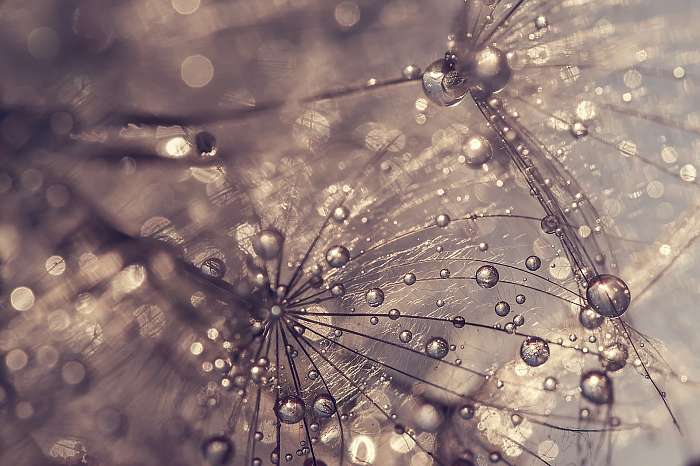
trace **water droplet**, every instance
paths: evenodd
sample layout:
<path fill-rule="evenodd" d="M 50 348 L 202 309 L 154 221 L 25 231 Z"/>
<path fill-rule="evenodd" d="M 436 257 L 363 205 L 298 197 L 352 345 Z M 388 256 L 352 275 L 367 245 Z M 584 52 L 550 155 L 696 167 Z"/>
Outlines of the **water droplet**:
<path fill-rule="evenodd" d="M 423 74 L 422 79 L 423 90 L 426 96 L 437 105 L 449 107 L 457 105 L 463 100 L 467 93 L 466 88 L 463 84 L 458 87 L 449 87 L 457 84 L 454 73 L 446 79 L 446 75 L 451 71 L 448 61 L 440 58 L 429 65 Z M 446 89 L 445 85 L 449 86 Z"/>
<path fill-rule="evenodd" d="M 626 345 L 620 342 L 616 342 L 605 347 L 600 356 L 600 360 L 606 371 L 613 372 L 622 369 L 626 364 L 629 355 L 628 350 Z"/>
<path fill-rule="evenodd" d="M 403 282 L 407 285 L 409 286 L 414 284 L 416 282 L 416 278 L 415 274 L 411 273 L 406 273 L 403 277 Z"/>
<path fill-rule="evenodd" d="M 435 222 L 437 226 L 442 227 L 447 227 L 450 223 L 451 219 L 449 215 L 445 214 L 441 214 L 436 217 Z"/>
<path fill-rule="evenodd" d="M 218 150 L 216 143 L 216 137 L 212 133 L 205 131 L 201 131 L 196 134 L 195 139 L 195 143 L 198 151 L 202 157 L 212 157 L 217 154 Z"/>
<path fill-rule="evenodd" d="M 498 316 L 503 317 L 507 316 L 509 314 L 510 310 L 510 306 L 507 302 L 503 301 L 499 301 L 495 306 L 495 311 Z"/>
<path fill-rule="evenodd" d="M 433 337 L 428 340 L 425 346 L 425 352 L 431 357 L 435 359 L 442 359 L 447 355 L 449 351 L 449 347 L 448 343 L 444 338 L 438 337 Z"/>
<path fill-rule="evenodd" d="M 263 230 L 253 239 L 253 247 L 256 254 L 264 260 L 269 260 L 278 256 L 281 252 L 284 240 L 283 236 L 278 232 L 271 230 Z"/>
<path fill-rule="evenodd" d="M 202 454 L 206 462 L 210 465 L 215 466 L 219 466 L 227 464 L 231 459 L 233 457 L 234 449 L 232 442 L 227 438 L 223 436 L 214 436 L 206 439 L 202 446 Z"/>
<path fill-rule="evenodd" d="M 413 336 L 412 332 L 408 330 L 403 330 L 399 335 L 399 340 L 404 343 L 408 343 L 412 340 Z"/>
<path fill-rule="evenodd" d="M 598 328 L 601 326 L 605 318 L 589 307 L 584 307 L 580 309 L 579 316 L 579 321 L 584 328 L 591 330 Z"/>
<path fill-rule="evenodd" d="M 340 284 L 335 284 L 331 287 L 330 292 L 331 290 L 331 295 L 335 297 L 340 297 L 344 295 L 345 293 L 345 289 L 344 285 Z"/>
<path fill-rule="evenodd" d="M 373 307 L 377 307 L 381 305 L 384 301 L 384 295 L 383 291 L 379 288 L 372 288 L 365 293 L 365 299 L 369 306 Z"/>
<path fill-rule="evenodd" d="M 559 227 L 559 223 L 557 219 L 554 215 L 546 215 L 541 221 L 541 227 L 543 231 L 547 234 L 552 234 L 556 232 Z"/>
<path fill-rule="evenodd" d="M 603 371 L 593 370 L 582 375 L 580 386 L 583 397 L 595 404 L 599 404 L 600 405 L 610 403 L 613 398 L 613 392 L 612 381 Z"/>
<path fill-rule="evenodd" d="M 520 294 L 516 295 L 516 303 L 519 304 L 524 304 L 526 300 L 526 298 L 523 294 Z"/>
<path fill-rule="evenodd" d="M 570 125 L 570 131 L 573 136 L 578 139 L 585 137 L 588 133 L 588 129 L 586 125 L 581 121 L 577 121 Z"/>
<path fill-rule="evenodd" d="M 470 68 L 470 75 L 472 75 L 476 83 L 471 89 L 472 95 L 478 98 L 484 98 L 491 94 L 496 93 L 503 89 L 510 79 L 512 73 L 505 54 L 498 48 L 491 46 L 487 46 L 474 55 L 473 62 Z"/>
<path fill-rule="evenodd" d="M 420 67 L 413 64 L 409 64 L 402 69 L 402 76 L 407 80 L 415 80 L 420 78 L 422 74 Z"/>
<path fill-rule="evenodd" d="M 548 22 L 545 16 L 541 15 L 535 19 L 535 25 L 537 29 L 543 29 L 547 27 L 548 26 Z"/>
<path fill-rule="evenodd" d="M 523 315 L 519 314 L 518 314 L 513 317 L 513 324 L 517 326 L 521 326 L 525 323 L 525 319 Z"/>
<path fill-rule="evenodd" d="M 314 399 L 313 406 L 313 410 L 315 415 L 320 418 L 330 418 L 335 414 L 336 410 L 336 403 L 334 398 L 327 394 L 321 394 Z"/>
<path fill-rule="evenodd" d="M 465 420 L 468 420 L 473 418 L 476 410 L 473 404 L 466 404 L 460 408 L 459 413 L 460 417 Z"/>
<path fill-rule="evenodd" d="M 540 268 L 542 263 L 540 258 L 537 256 L 530 256 L 526 259 L 525 264 L 527 269 L 531 271 L 535 271 L 539 269 Z"/>
<path fill-rule="evenodd" d="M 549 359 L 550 353 L 549 347 L 546 341 L 538 337 L 527 337 L 520 347 L 520 355 L 523 361 L 528 365 L 532 367 L 536 367 L 542 365 Z"/>
<path fill-rule="evenodd" d="M 223 278 L 226 272 L 226 266 L 224 262 L 220 259 L 215 257 L 211 257 L 204 260 L 200 266 L 201 271 L 206 275 L 214 278 L 219 279 Z"/>
<path fill-rule="evenodd" d="M 556 390 L 558 383 L 557 379 L 553 377 L 548 377 L 544 380 L 543 385 L 543 389 L 547 391 L 552 391 Z"/>
<path fill-rule="evenodd" d="M 455 316 L 452 320 L 453 326 L 456 328 L 463 328 L 466 324 L 464 317 L 460 316 Z"/>
<path fill-rule="evenodd" d="M 449 270 L 445 268 L 440 270 L 440 276 L 441 278 L 446 279 L 450 277 L 450 272 Z"/>
<path fill-rule="evenodd" d="M 391 309 L 388 314 L 390 319 L 392 320 L 396 320 L 400 318 L 401 314 L 399 310 L 397 309 Z"/>
<path fill-rule="evenodd" d="M 499 278 L 499 274 L 496 268 L 490 265 L 485 265 L 478 268 L 475 277 L 478 285 L 484 288 L 491 288 L 495 286 L 498 282 Z"/>
<path fill-rule="evenodd" d="M 328 249 L 325 257 L 327 262 L 331 267 L 335 268 L 339 268 L 347 264 L 350 259 L 350 254 L 347 248 L 343 246 L 339 245 L 335 245 Z"/>
<path fill-rule="evenodd" d="M 339 206 L 334 209 L 333 214 L 333 218 L 336 222 L 341 223 L 348 218 L 349 214 L 349 210 L 345 207 L 343 206 Z"/>
<path fill-rule="evenodd" d="M 589 305 L 598 313 L 606 317 L 619 317 L 624 314 L 630 304 L 631 298 L 629 290 L 625 282 L 615 276 L 606 274 L 602 274 L 589 281 L 586 293 L 586 297 Z"/>
<path fill-rule="evenodd" d="M 469 138 L 463 146 L 462 149 L 467 164 L 474 166 L 480 166 L 483 164 L 488 162 L 493 156 L 493 150 L 489 140 L 479 135 L 476 135 Z"/>
<path fill-rule="evenodd" d="M 274 409 L 276 415 L 280 422 L 287 424 L 294 424 L 299 422 L 303 419 L 305 407 L 302 399 L 293 395 L 288 395 L 280 398 L 277 402 Z"/>

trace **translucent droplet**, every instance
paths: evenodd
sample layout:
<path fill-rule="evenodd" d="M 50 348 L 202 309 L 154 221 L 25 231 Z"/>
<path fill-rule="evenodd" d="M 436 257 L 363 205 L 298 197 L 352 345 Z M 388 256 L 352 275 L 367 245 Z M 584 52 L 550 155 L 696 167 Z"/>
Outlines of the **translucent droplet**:
<path fill-rule="evenodd" d="M 451 219 L 449 215 L 445 214 L 441 214 L 436 217 L 436 225 L 440 227 L 447 227 L 450 223 Z"/>
<path fill-rule="evenodd" d="M 510 310 L 510 306 L 507 302 L 503 301 L 499 301 L 495 306 L 495 311 L 498 316 L 503 317 L 507 316 L 509 314 Z"/>
<path fill-rule="evenodd" d="M 540 268 L 542 263 L 540 258 L 537 256 L 530 256 L 526 259 L 525 264 L 527 269 L 531 271 L 535 271 L 539 269 Z"/>
<path fill-rule="evenodd" d="M 444 338 L 438 337 L 431 337 L 427 342 L 425 346 L 425 352 L 431 357 L 435 359 L 442 359 L 447 355 L 449 351 L 449 347 L 448 343 Z"/>
<path fill-rule="evenodd" d="M 406 273 L 403 277 L 403 282 L 407 285 L 409 286 L 414 284 L 416 282 L 416 278 L 415 274 L 411 273 Z"/>
<path fill-rule="evenodd" d="M 438 105 L 449 107 L 457 105 L 463 100 L 467 93 L 466 87 L 462 85 L 460 88 L 446 88 L 445 84 L 449 85 L 454 84 L 454 79 L 449 78 L 445 81 L 446 75 L 451 71 L 447 60 L 439 59 L 429 65 L 423 74 L 422 84 L 425 95 L 432 101 Z"/>
<path fill-rule="evenodd" d="M 526 300 L 526 298 L 523 294 L 520 294 L 516 295 L 516 303 L 519 304 L 524 304 Z"/>
<path fill-rule="evenodd" d="M 408 343 L 412 340 L 413 336 L 412 332 L 408 330 L 403 330 L 399 335 L 399 340 L 403 343 Z"/>
<path fill-rule="evenodd" d="M 585 137 L 588 133 L 588 129 L 586 125 L 581 121 L 577 121 L 570 125 L 570 131 L 573 136 L 578 139 Z"/>
<path fill-rule="evenodd" d="M 473 418 L 476 410 L 473 404 L 466 404 L 460 408 L 459 413 L 460 417 L 465 420 L 468 420 Z"/>
<path fill-rule="evenodd" d="M 232 442 L 227 438 L 223 436 L 216 436 L 206 439 L 202 446 L 202 454 L 207 464 L 214 466 L 226 465 L 231 459 L 233 457 L 234 449 Z"/>
<path fill-rule="evenodd" d="M 328 249 L 325 257 L 327 262 L 331 267 L 335 268 L 339 268 L 347 264 L 350 259 L 350 254 L 347 248 L 343 246 L 339 245 L 335 245 Z"/>
<path fill-rule="evenodd" d="M 488 162 L 493 157 L 493 150 L 489 140 L 479 135 L 476 135 L 469 138 L 465 143 L 462 148 L 466 161 L 469 165 L 478 166 Z"/>
<path fill-rule="evenodd" d="M 402 76 L 407 80 L 415 80 L 420 78 L 422 74 L 420 67 L 413 64 L 409 64 L 402 69 Z"/>
<path fill-rule="evenodd" d="M 343 284 L 334 284 L 330 289 L 332 296 L 336 297 L 340 297 L 344 295 L 345 293 L 345 288 Z"/>
<path fill-rule="evenodd" d="M 372 288 L 365 293 L 365 299 L 369 306 L 373 307 L 377 307 L 381 305 L 384 301 L 384 295 L 383 291 L 379 288 Z"/>
<path fill-rule="evenodd" d="M 538 337 L 527 337 L 520 347 L 520 355 L 523 361 L 528 365 L 532 367 L 536 367 L 542 365 L 549 359 L 550 353 L 549 347 L 546 341 Z"/>
<path fill-rule="evenodd" d="M 485 265 L 478 268 L 475 277 L 478 285 L 484 288 L 491 288 L 495 286 L 498 282 L 499 278 L 499 274 L 497 270 L 494 266 L 490 265 Z"/>
<path fill-rule="evenodd" d="M 258 256 L 265 260 L 269 260 L 278 256 L 281 252 L 284 240 L 283 236 L 280 233 L 273 230 L 263 230 L 253 239 L 253 246 L 254 250 Z"/>
<path fill-rule="evenodd" d="M 617 342 L 605 347 L 600 355 L 600 360 L 606 371 L 613 372 L 622 369 L 626 364 L 629 355 L 628 350 L 626 345 L 620 342 Z"/>
<path fill-rule="evenodd" d="M 223 278 L 226 272 L 226 268 L 225 263 L 220 259 L 215 257 L 211 257 L 204 260 L 201 265 L 200 268 L 203 273 L 211 277 L 219 279 Z"/>
<path fill-rule="evenodd" d="M 552 391 L 556 390 L 558 383 L 557 379 L 553 377 L 548 377 L 544 380 L 543 385 L 543 389 L 547 391 Z"/>
<path fill-rule="evenodd" d="M 579 321 L 584 328 L 591 330 L 598 328 L 601 326 L 605 318 L 589 307 L 584 307 L 580 309 L 579 316 Z"/>
<path fill-rule="evenodd" d="M 348 218 L 349 214 L 349 210 L 345 207 L 343 206 L 339 206 L 334 209 L 333 214 L 333 218 L 336 222 L 341 223 Z"/>
<path fill-rule="evenodd" d="M 336 403 L 334 398 L 327 394 L 321 394 L 314 399 L 313 406 L 313 411 L 316 416 L 320 418 L 330 418 L 335 414 L 336 410 Z"/>
<path fill-rule="evenodd" d="M 544 232 L 548 234 L 555 233 L 559 227 L 559 223 L 557 219 L 554 215 L 546 215 L 541 221 L 541 227 Z"/>
<path fill-rule="evenodd" d="M 303 419 L 305 407 L 303 400 L 296 396 L 292 395 L 288 395 L 280 398 L 277 402 L 274 409 L 276 415 L 280 422 L 287 424 L 294 424 L 299 422 Z"/>
<path fill-rule="evenodd" d="M 600 405 L 612 402 L 613 396 L 613 392 L 612 381 L 603 371 L 593 370 L 582 375 L 580 386 L 583 397 L 595 404 L 599 404 Z"/>
<path fill-rule="evenodd" d="M 470 67 L 470 74 L 476 83 L 471 88 L 472 95 L 478 98 L 483 98 L 491 94 L 496 93 L 503 89 L 510 79 L 512 73 L 505 54 L 498 48 L 492 46 L 488 46 L 474 54 L 473 62 Z"/>
<path fill-rule="evenodd" d="M 388 314 L 390 319 L 392 320 L 396 320 L 400 318 L 401 314 L 399 310 L 397 309 L 391 309 Z"/>
<path fill-rule="evenodd" d="M 631 298 L 629 290 L 625 282 L 615 276 L 606 274 L 602 274 L 590 280 L 586 291 L 586 297 L 589 305 L 598 313 L 606 317 L 619 317 L 624 314 L 630 304 Z"/>

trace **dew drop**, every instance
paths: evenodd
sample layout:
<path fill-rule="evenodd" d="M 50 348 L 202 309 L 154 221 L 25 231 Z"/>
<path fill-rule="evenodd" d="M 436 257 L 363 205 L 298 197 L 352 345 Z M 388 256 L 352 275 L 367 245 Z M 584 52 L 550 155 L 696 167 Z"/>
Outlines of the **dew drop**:
<path fill-rule="evenodd" d="M 557 379 L 553 377 L 548 377 L 544 380 L 543 385 L 543 389 L 547 391 L 552 391 L 556 390 L 558 383 Z"/>
<path fill-rule="evenodd" d="M 208 465 L 215 466 L 227 465 L 233 455 L 234 449 L 232 442 L 227 438 L 223 436 L 214 436 L 206 439 L 202 446 L 202 454 Z"/>
<path fill-rule="evenodd" d="M 412 340 L 413 336 L 412 332 L 408 330 L 403 330 L 399 335 L 399 340 L 404 343 L 408 343 Z"/>
<path fill-rule="evenodd" d="M 292 395 L 288 395 L 280 398 L 277 402 L 274 409 L 276 415 L 280 422 L 287 424 L 294 424 L 299 422 L 303 419 L 305 406 L 303 400 L 296 396 Z"/>
<path fill-rule="evenodd" d="M 507 302 L 503 301 L 499 301 L 495 306 L 495 311 L 498 316 L 503 317 L 507 316 L 509 314 L 510 310 L 510 306 Z"/>
<path fill-rule="evenodd" d="M 526 260 L 525 264 L 527 269 L 531 271 L 535 271 L 539 269 L 540 268 L 542 263 L 541 259 L 537 256 L 529 256 Z"/>
<path fill-rule="evenodd" d="M 403 280 L 404 284 L 408 285 L 408 286 L 412 285 L 416 282 L 416 278 L 415 274 L 411 273 L 407 273 L 403 276 Z"/>
<path fill-rule="evenodd" d="M 450 216 L 446 214 L 441 214 L 436 217 L 435 221 L 436 225 L 443 228 L 446 227 L 450 224 L 451 220 Z"/>
<path fill-rule="evenodd" d="M 589 281 L 586 293 L 586 297 L 589 305 L 597 312 L 601 315 L 607 317 L 619 317 L 624 314 L 630 304 L 631 298 L 629 290 L 625 282 L 615 276 L 606 274 L 602 274 Z"/>
<path fill-rule="evenodd" d="M 449 351 L 449 347 L 448 343 L 444 338 L 438 337 L 433 337 L 428 340 L 425 346 L 425 350 L 426 354 L 432 358 L 437 359 L 443 359 L 447 355 Z"/>
<path fill-rule="evenodd" d="M 339 268 L 347 264 L 350 259 L 350 254 L 347 248 L 343 246 L 339 245 L 335 245 L 328 249 L 325 257 L 327 262 L 331 267 L 335 268 Z"/>
<path fill-rule="evenodd" d="M 559 227 L 559 223 L 557 219 L 554 215 L 546 215 L 541 221 L 541 229 L 547 234 L 552 234 L 556 232 Z"/>
<path fill-rule="evenodd" d="M 321 394 L 314 399 L 313 406 L 313 411 L 316 416 L 320 418 L 330 418 L 335 414 L 336 410 L 336 403 L 334 398 L 327 394 Z"/>
<path fill-rule="evenodd" d="M 263 230 L 253 239 L 253 248 L 258 256 L 265 260 L 269 260 L 278 256 L 281 252 L 284 239 L 280 233 L 272 230 Z"/>
<path fill-rule="evenodd" d="M 589 307 L 584 307 L 580 309 L 579 316 L 579 321 L 584 328 L 591 330 L 598 328 L 601 326 L 605 318 Z"/>
<path fill-rule="evenodd" d="M 462 406 L 459 410 L 459 414 L 462 419 L 467 420 L 471 419 L 474 417 L 476 410 L 473 404 L 467 404 Z"/>
<path fill-rule="evenodd" d="M 365 293 L 365 298 L 368 305 L 372 307 L 377 307 L 381 305 L 384 301 L 384 295 L 383 291 L 379 288 L 372 288 Z"/>
<path fill-rule="evenodd" d="M 600 360 L 606 371 L 613 372 L 622 369 L 626 364 L 629 354 L 628 350 L 626 345 L 620 342 L 616 342 L 605 347 L 600 355 Z"/>
<path fill-rule="evenodd" d="M 493 156 L 493 150 L 489 141 L 485 138 L 479 135 L 476 135 L 469 138 L 463 146 L 462 150 L 466 159 L 466 163 L 473 166 L 480 166 L 483 164 L 488 162 Z"/>
<path fill-rule="evenodd" d="M 611 402 L 613 397 L 612 385 L 612 381 L 603 371 L 593 370 L 582 375 L 580 386 L 583 397 L 595 404 L 607 404 Z"/>
<path fill-rule="evenodd" d="M 491 288 L 495 286 L 498 282 L 499 278 L 499 274 L 496 268 L 491 265 L 485 265 L 478 268 L 475 275 L 476 281 L 478 285 L 484 288 Z"/>
<path fill-rule="evenodd" d="M 520 355 L 523 361 L 528 365 L 532 367 L 536 367 L 545 363 L 549 359 L 550 353 L 548 344 L 542 339 L 538 337 L 527 337 L 520 347 Z"/>

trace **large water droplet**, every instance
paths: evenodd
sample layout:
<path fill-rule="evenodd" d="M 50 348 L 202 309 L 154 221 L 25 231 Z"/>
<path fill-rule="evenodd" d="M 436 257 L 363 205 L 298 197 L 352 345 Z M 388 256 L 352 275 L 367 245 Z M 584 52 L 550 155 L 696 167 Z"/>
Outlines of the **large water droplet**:
<path fill-rule="evenodd" d="M 600 327 L 604 321 L 604 317 L 589 307 L 584 307 L 580 309 L 579 316 L 579 322 L 587 329 L 592 330 Z"/>
<path fill-rule="evenodd" d="M 327 394 L 321 394 L 314 399 L 313 406 L 313 410 L 315 415 L 320 418 L 330 418 L 335 414 L 336 410 L 336 404 L 334 398 Z"/>
<path fill-rule="evenodd" d="M 447 341 L 443 338 L 439 337 L 433 337 L 427 341 L 425 348 L 425 352 L 431 357 L 435 359 L 442 359 L 448 354 L 449 350 L 449 345 Z"/>
<path fill-rule="evenodd" d="M 280 254 L 284 240 L 283 236 L 280 233 L 273 230 L 263 230 L 253 239 L 253 246 L 254 250 L 258 256 L 265 260 L 269 260 L 275 258 Z"/>
<path fill-rule="evenodd" d="M 520 355 L 523 361 L 528 365 L 532 367 L 536 367 L 542 365 L 549 359 L 550 353 L 549 347 L 546 341 L 538 337 L 527 337 L 520 347 Z"/>
<path fill-rule="evenodd" d="M 631 299 L 630 293 L 626 283 L 616 276 L 606 274 L 602 274 L 595 277 L 589 281 L 586 293 L 586 297 L 589 305 L 598 313 L 606 317 L 620 317 L 628 309 Z"/>
<path fill-rule="evenodd" d="M 274 409 L 276 415 L 280 422 L 287 424 L 294 424 L 299 422 L 303 419 L 305 406 L 302 399 L 293 395 L 288 395 L 280 398 L 277 402 Z"/>
<path fill-rule="evenodd" d="M 383 291 L 379 288 L 372 288 L 365 293 L 365 299 L 369 306 L 373 307 L 377 307 L 381 305 L 384 301 L 384 295 Z"/>
<path fill-rule="evenodd" d="M 204 441 L 202 445 L 202 454 L 208 465 L 215 466 L 219 466 L 227 464 L 231 459 L 233 457 L 234 449 L 232 442 L 227 438 L 223 436 L 213 436 Z"/>
<path fill-rule="evenodd" d="M 343 246 L 339 245 L 335 245 L 328 249 L 325 257 L 327 262 L 331 267 L 335 268 L 339 268 L 347 264 L 350 258 L 350 254 L 347 248 Z"/>
<path fill-rule="evenodd" d="M 484 288 L 491 288 L 495 286 L 498 282 L 499 278 L 499 274 L 497 270 L 494 266 L 490 265 L 485 265 L 478 268 L 475 275 L 476 281 L 478 285 Z"/>
<path fill-rule="evenodd" d="M 620 342 L 616 342 L 605 347 L 600 355 L 600 360 L 606 371 L 613 372 L 622 369 L 626 364 L 629 354 L 628 350 L 626 345 Z"/>
<path fill-rule="evenodd" d="M 593 370 L 582 375 L 580 386 L 583 397 L 595 404 L 599 404 L 600 405 L 610 403 L 613 398 L 613 392 L 612 381 L 603 371 Z"/>

